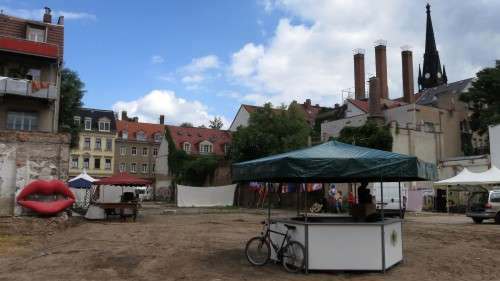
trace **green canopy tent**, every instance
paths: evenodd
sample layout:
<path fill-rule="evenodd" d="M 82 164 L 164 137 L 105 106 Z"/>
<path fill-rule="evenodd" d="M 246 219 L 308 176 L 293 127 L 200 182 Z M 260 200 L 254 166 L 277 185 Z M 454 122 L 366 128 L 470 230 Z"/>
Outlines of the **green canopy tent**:
<path fill-rule="evenodd" d="M 321 182 L 336 183 L 359 182 L 363 181 L 376 182 L 424 181 L 437 179 L 437 171 L 435 165 L 420 161 L 417 157 L 351 145 L 335 141 L 330 141 L 319 145 L 303 149 L 244 162 L 233 164 L 232 169 L 232 177 L 235 182 L 255 181 L 270 182 L 312 182 L 317 183 Z"/>

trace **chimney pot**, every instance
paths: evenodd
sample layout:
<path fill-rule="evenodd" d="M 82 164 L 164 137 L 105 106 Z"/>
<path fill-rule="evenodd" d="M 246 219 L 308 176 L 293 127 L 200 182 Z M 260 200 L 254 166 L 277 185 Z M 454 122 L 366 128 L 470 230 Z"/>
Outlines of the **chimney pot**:
<path fill-rule="evenodd" d="M 164 125 L 164 115 L 160 115 L 159 121 L 161 125 Z"/>
<path fill-rule="evenodd" d="M 127 111 L 122 111 L 121 114 L 121 120 L 124 121 L 128 121 Z"/>
<path fill-rule="evenodd" d="M 64 25 L 64 16 L 59 16 L 57 24 L 60 25 Z"/>
<path fill-rule="evenodd" d="M 46 23 L 50 23 L 52 22 L 51 9 L 48 7 L 44 7 L 44 12 L 45 10 L 43 17 L 43 22 Z"/>
<path fill-rule="evenodd" d="M 133 122 L 136 122 L 136 124 L 139 120 L 137 116 L 135 117 L 133 117 Z"/>
<path fill-rule="evenodd" d="M 410 104 L 414 102 L 414 85 L 413 68 L 412 55 L 412 51 L 407 48 L 402 47 L 403 51 L 401 52 L 402 62 L 403 97 L 403 101 Z"/>
<path fill-rule="evenodd" d="M 364 50 L 362 49 L 355 49 L 354 52 L 354 66 L 355 98 L 356 100 L 360 100 L 365 98 L 365 69 L 364 54 Z"/>
<path fill-rule="evenodd" d="M 388 91 L 387 76 L 387 65 L 386 48 L 387 42 L 384 40 L 379 40 L 374 43 L 376 44 L 375 49 L 376 71 L 376 76 L 378 79 L 380 84 L 379 87 L 379 94 L 380 98 L 388 99 L 389 97 Z"/>

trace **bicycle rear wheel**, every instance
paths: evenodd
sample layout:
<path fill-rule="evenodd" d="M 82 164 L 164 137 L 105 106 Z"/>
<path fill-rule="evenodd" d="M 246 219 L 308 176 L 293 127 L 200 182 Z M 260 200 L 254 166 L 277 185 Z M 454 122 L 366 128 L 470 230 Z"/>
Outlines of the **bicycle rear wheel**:
<path fill-rule="evenodd" d="M 269 261 L 271 252 L 269 242 L 263 237 L 258 236 L 250 239 L 246 245 L 245 252 L 247 259 L 252 265 L 259 266 L 265 265 Z"/>
<path fill-rule="evenodd" d="M 288 272 L 295 273 L 300 271 L 304 269 L 305 261 L 305 250 L 304 246 L 300 243 L 296 241 L 290 241 L 283 250 L 282 258 L 282 262 L 283 266 Z"/>

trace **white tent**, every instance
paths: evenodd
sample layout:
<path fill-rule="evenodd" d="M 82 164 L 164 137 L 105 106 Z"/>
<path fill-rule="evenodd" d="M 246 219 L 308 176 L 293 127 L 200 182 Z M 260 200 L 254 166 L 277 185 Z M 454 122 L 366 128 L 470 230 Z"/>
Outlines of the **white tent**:
<path fill-rule="evenodd" d="M 455 176 L 448 179 L 439 181 L 434 183 L 434 185 L 448 186 L 463 185 L 481 185 L 496 184 L 500 184 L 500 169 L 494 166 L 493 165 L 490 169 L 484 172 L 475 173 L 470 171 L 465 167 L 460 173 Z"/>
<path fill-rule="evenodd" d="M 90 197 L 90 193 L 89 191 L 92 183 L 97 180 L 87 174 L 85 169 L 81 174 L 73 178 L 68 181 L 70 189 L 74 194 L 76 199 L 75 202 L 75 206 L 85 208 L 88 206 L 89 201 Z"/>

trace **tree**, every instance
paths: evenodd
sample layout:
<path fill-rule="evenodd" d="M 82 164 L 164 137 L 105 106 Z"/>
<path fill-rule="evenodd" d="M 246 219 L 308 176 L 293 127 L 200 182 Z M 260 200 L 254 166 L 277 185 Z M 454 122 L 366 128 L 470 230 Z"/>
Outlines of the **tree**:
<path fill-rule="evenodd" d="M 233 134 L 231 156 L 234 161 L 241 161 L 254 159 L 265 156 L 280 153 L 307 146 L 310 128 L 305 118 L 304 113 L 292 104 L 286 111 L 284 108 L 278 109 L 273 109 L 271 103 L 266 103 L 263 108 L 258 109 L 250 114 L 249 123 L 247 127 L 238 127 L 237 131 Z"/>
<path fill-rule="evenodd" d="M 221 118 L 216 116 L 215 116 L 213 120 L 210 120 L 210 122 L 209 127 L 213 129 L 218 129 L 218 130 L 222 128 L 223 127 L 223 123 Z"/>
<path fill-rule="evenodd" d="M 185 127 L 190 128 L 194 127 L 192 123 L 188 122 L 184 122 L 180 124 L 180 127 Z"/>
<path fill-rule="evenodd" d="M 83 83 L 76 72 L 65 67 L 61 72 L 60 102 L 59 109 L 59 127 L 61 131 L 71 133 L 71 144 L 72 146 L 76 145 L 78 134 L 80 129 L 78 125 L 74 124 L 73 118 L 75 113 L 79 110 L 82 105 L 82 98 L 85 92 Z"/>
<path fill-rule="evenodd" d="M 340 135 L 337 139 L 338 141 L 359 146 L 383 150 L 388 151 L 392 151 L 393 138 L 388 126 L 379 126 L 373 122 L 369 121 L 362 126 L 358 127 L 345 127 L 340 131 Z"/>
<path fill-rule="evenodd" d="M 471 129 L 481 134 L 483 134 L 488 131 L 488 125 L 500 124 L 500 63 L 495 68 L 485 68 L 477 73 L 477 80 L 474 81 L 468 91 L 464 93 L 460 96 L 460 100 L 469 104 L 473 113 L 471 117 Z"/>

